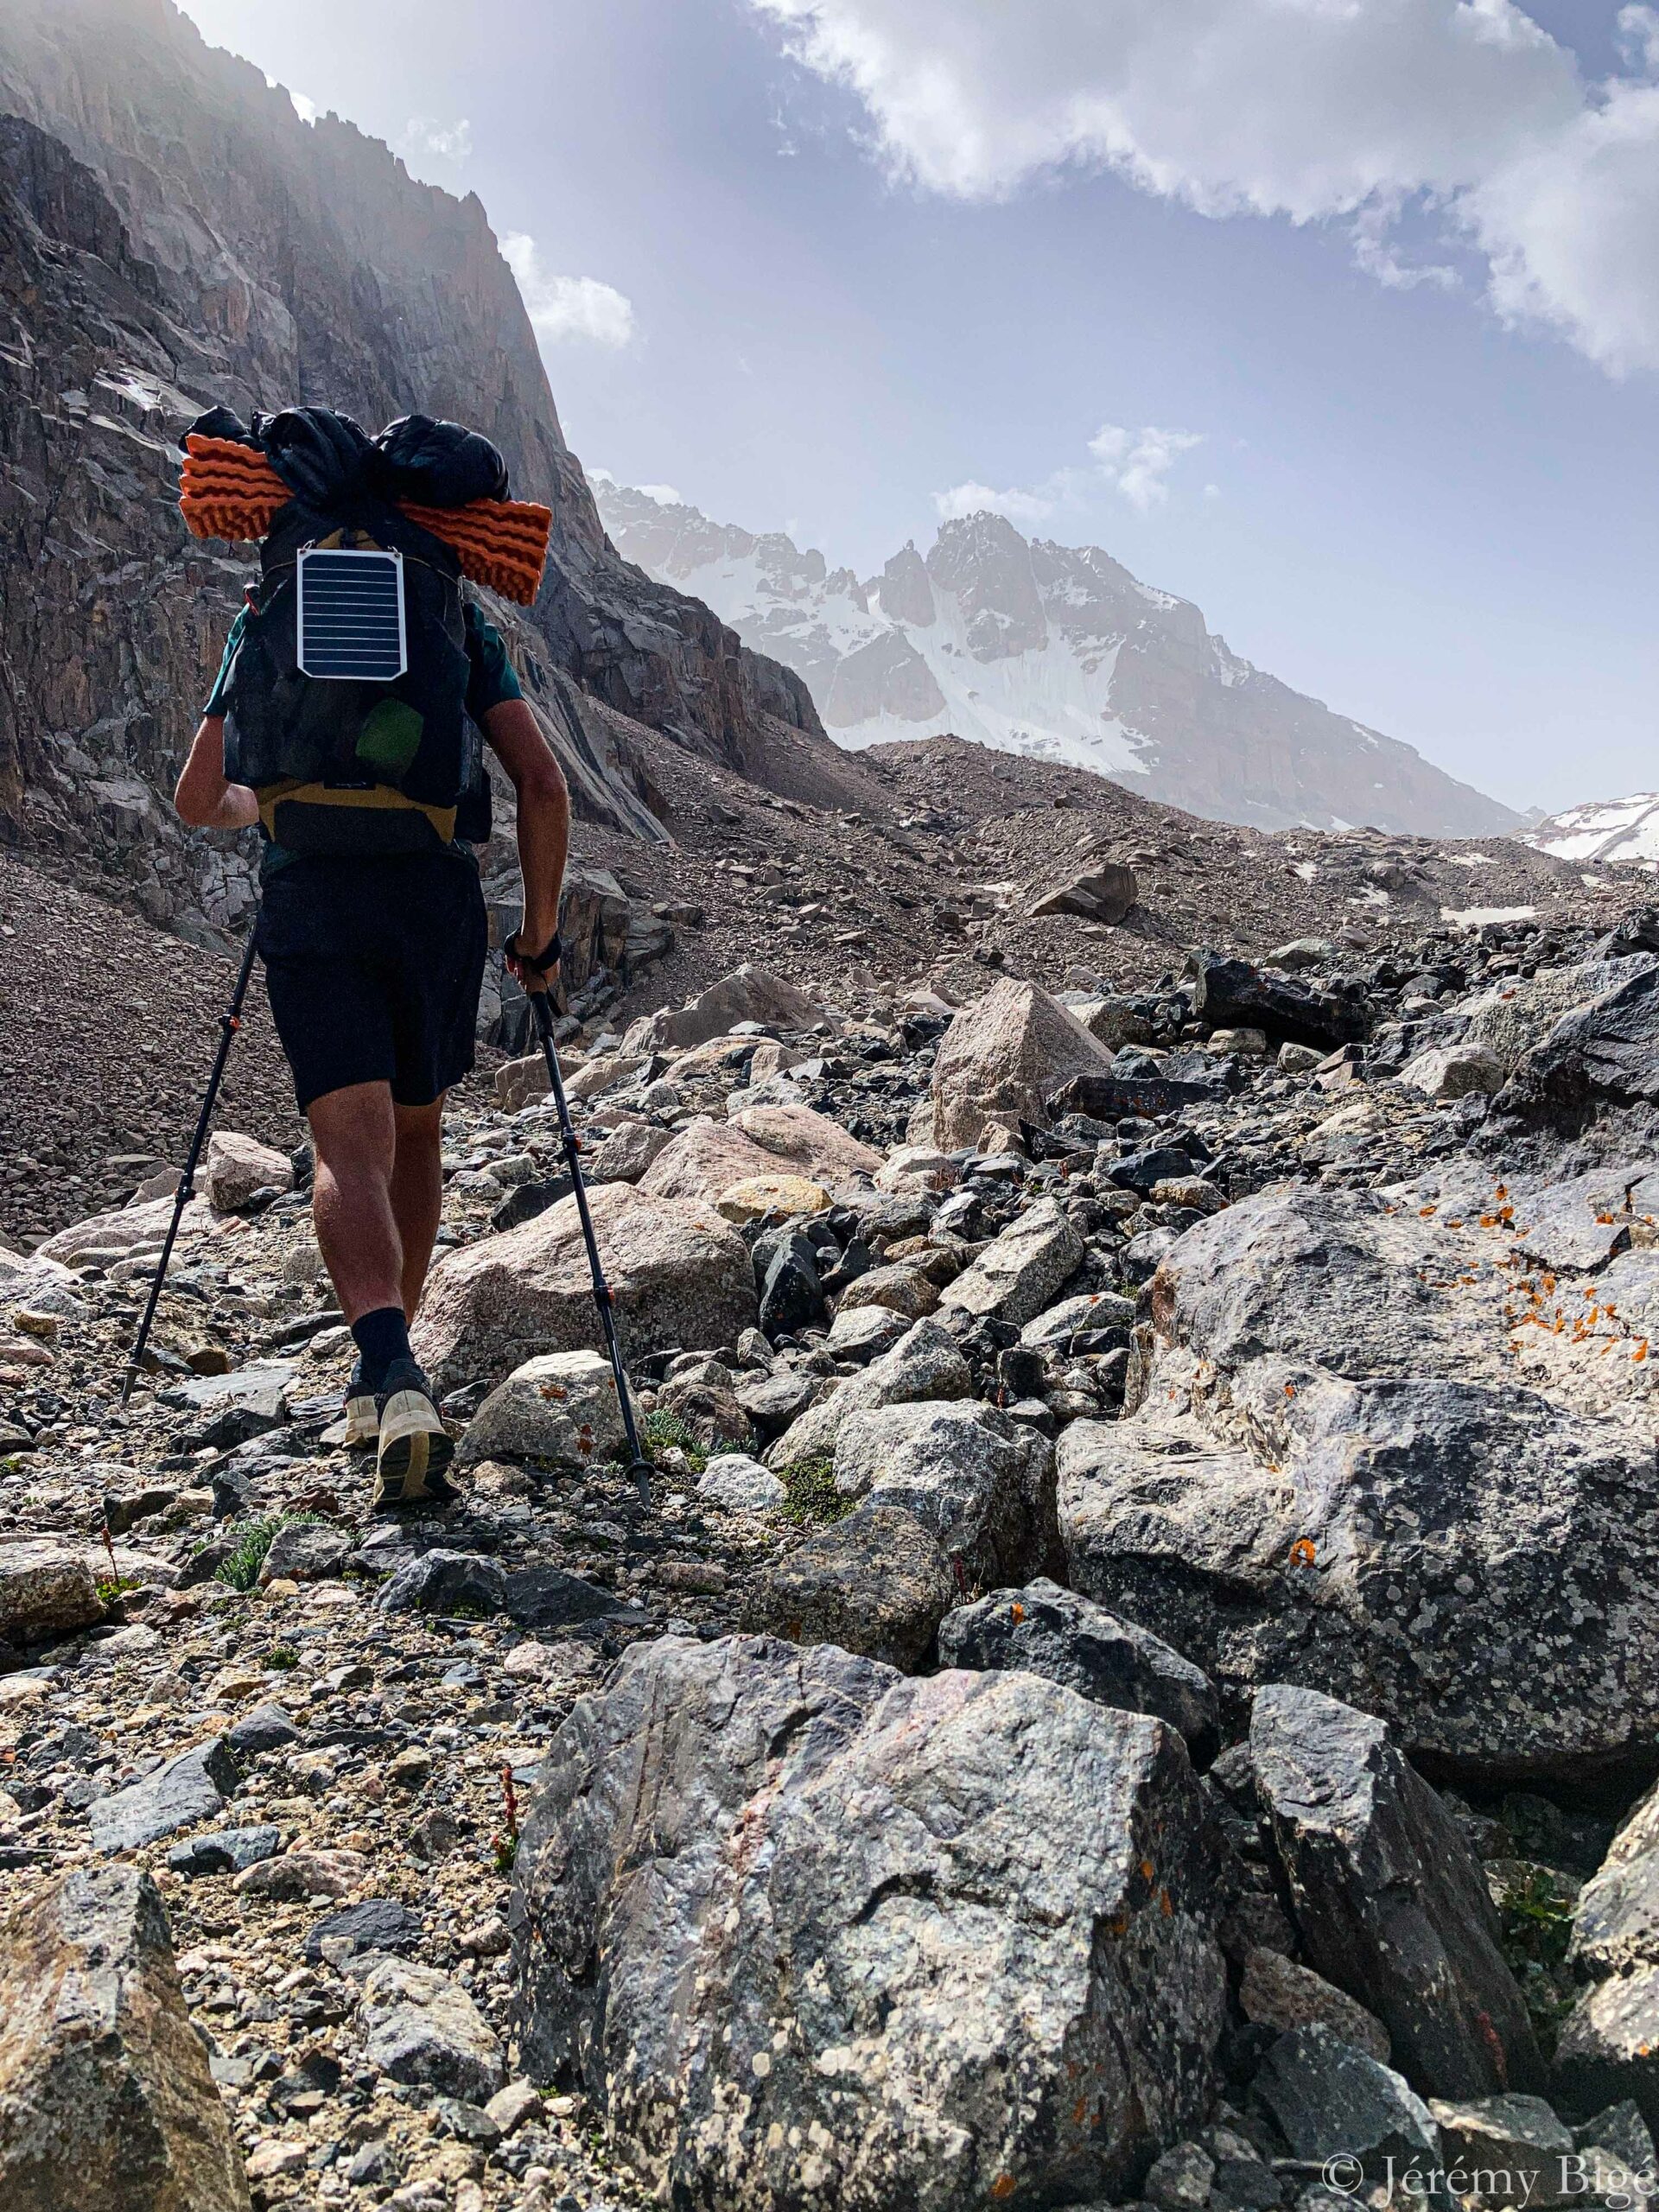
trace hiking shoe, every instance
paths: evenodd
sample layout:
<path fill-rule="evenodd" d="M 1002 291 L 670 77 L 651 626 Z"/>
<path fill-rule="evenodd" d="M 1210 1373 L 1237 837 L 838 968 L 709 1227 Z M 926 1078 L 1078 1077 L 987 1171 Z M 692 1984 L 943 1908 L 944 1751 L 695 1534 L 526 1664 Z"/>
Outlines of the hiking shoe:
<path fill-rule="evenodd" d="M 454 1445 L 432 1397 L 423 1371 L 413 1360 L 399 1360 L 389 1370 L 379 1397 L 375 1507 L 450 1501 L 458 1494 L 443 1476 L 454 1455 Z"/>
<path fill-rule="evenodd" d="M 359 1448 L 376 1445 L 379 1432 L 379 1404 L 374 1394 L 365 1388 L 360 1357 L 354 1363 L 346 1389 L 343 1415 L 323 1432 L 321 1441 L 327 1445 Z"/>

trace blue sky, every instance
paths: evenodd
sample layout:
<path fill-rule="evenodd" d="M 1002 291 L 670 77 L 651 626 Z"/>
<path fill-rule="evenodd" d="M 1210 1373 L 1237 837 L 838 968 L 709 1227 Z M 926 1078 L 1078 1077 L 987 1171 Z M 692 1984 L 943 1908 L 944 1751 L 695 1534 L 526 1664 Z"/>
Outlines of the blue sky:
<path fill-rule="evenodd" d="M 1659 11 L 1609 0 L 187 0 L 205 35 L 397 147 L 418 175 L 481 197 L 521 276 L 573 448 L 626 480 L 669 485 L 718 518 L 790 532 L 864 572 L 988 491 L 1028 533 L 1103 545 L 1147 581 L 1195 599 L 1236 651 L 1513 804 L 1554 806 L 1659 785 L 1659 582 L 1655 418 L 1659 378 Z"/>

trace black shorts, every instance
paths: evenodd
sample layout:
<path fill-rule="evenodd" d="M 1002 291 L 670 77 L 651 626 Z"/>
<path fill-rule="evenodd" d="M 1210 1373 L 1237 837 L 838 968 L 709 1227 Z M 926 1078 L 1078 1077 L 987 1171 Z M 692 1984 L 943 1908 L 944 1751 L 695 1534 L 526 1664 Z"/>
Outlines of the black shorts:
<path fill-rule="evenodd" d="M 270 874 L 264 887 L 257 938 L 276 1027 L 293 1072 L 297 1103 L 303 1113 L 316 1098 L 348 1085 L 385 1080 L 397 1103 L 428 1105 L 474 1067 L 476 1019 L 487 944 L 487 923 L 476 863 L 467 851 L 453 850 L 421 855 L 296 857 Z"/>

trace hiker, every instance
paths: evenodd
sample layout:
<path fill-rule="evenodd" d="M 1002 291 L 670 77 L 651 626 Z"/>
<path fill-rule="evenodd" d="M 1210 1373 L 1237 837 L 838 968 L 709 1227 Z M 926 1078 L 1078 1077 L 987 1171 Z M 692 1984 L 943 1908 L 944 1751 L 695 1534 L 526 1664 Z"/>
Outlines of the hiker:
<path fill-rule="evenodd" d="M 214 443 L 250 447 L 245 468 L 275 467 L 280 480 L 250 527 L 212 506 L 209 531 L 190 511 L 190 464 L 182 505 L 200 535 L 264 537 L 261 583 L 232 625 L 219 671 L 175 790 L 178 815 L 194 828 L 262 830 L 262 903 L 256 935 L 275 1023 L 314 1141 L 315 1236 L 357 1350 L 340 1438 L 376 1447 L 375 1505 L 415 1504 L 455 1495 L 444 1475 L 454 1448 L 409 1340 L 442 1216 L 442 1116 L 446 1091 L 471 1069 L 488 929 L 474 845 L 489 836 L 488 789 L 479 732 L 514 787 L 524 902 L 521 926 L 505 946 L 506 965 L 527 990 L 541 990 L 559 957 L 556 924 L 570 823 L 567 785 L 491 623 L 458 582 L 462 569 L 449 544 L 402 512 L 456 508 L 467 518 L 505 495 L 505 473 L 493 446 L 456 426 L 405 417 L 372 443 L 349 418 L 308 408 L 241 425 L 220 409 L 194 425 Z M 388 681 L 312 675 L 325 652 L 376 652 L 374 593 L 402 591 L 403 671 Z M 361 640 L 320 627 L 324 586 L 365 605 Z M 364 567 L 310 559 L 316 552 L 380 555 Z M 433 432 L 470 442 L 457 458 Z"/>

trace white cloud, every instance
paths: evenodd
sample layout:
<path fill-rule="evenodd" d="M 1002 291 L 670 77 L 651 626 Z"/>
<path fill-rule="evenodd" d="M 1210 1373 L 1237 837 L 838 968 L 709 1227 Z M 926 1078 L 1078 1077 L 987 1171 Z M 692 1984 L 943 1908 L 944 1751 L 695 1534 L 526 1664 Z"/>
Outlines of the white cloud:
<path fill-rule="evenodd" d="M 277 79 L 266 73 L 265 80 L 269 88 L 274 91 L 284 91 L 300 120 L 308 125 L 315 124 L 321 111 L 316 103 L 305 95 L 283 86 Z"/>
<path fill-rule="evenodd" d="M 464 118 L 447 125 L 432 118 L 410 117 L 397 143 L 399 150 L 410 157 L 432 156 L 458 168 L 469 160 L 473 150 L 470 119 Z"/>
<path fill-rule="evenodd" d="M 1352 225 L 1359 264 L 1388 285 L 1454 282 L 1452 264 L 1405 259 L 1389 241 L 1402 210 L 1428 214 L 1451 245 L 1482 257 L 1491 304 L 1503 317 L 1553 326 L 1613 373 L 1659 364 L 1659 92 L 1642 79 L 1659 68 L 1659 7 L 1625 6 L 1618 28 L 1632 74 L 1586 85 L 1575 59 L 1512 0 L 748 0 L 778 26 L 803 65 L 855 93 L 870 118 L 875 149 L 893 175 L 925 189 L 966 200 L 1001 198 L 1041 174 L 1102 168 L 1214 218 L 1249 214 Z"/>
<path fill-rule="evenodd" d="M 1146 426 L 1135 432 L 1115 425 L 1104 425 L 1089 442 L 1089 448 L 1109 482 L 1142 514 L 1166 502 L 1169 492 L 1166 479 L 1178 457 L 1203 442 L 1202 434 Z"/>
<path fill-rule="evenodd" d="M 641 484 L 633 488 L 658 505 L 673 505 L 684 504 L 678 490 L 670 485 L 659 484 Z"/>
<path fill-rule="evenodd" d="M 501 251 L 514 276 L 537 337 L 550 343 L 579 339 L 616 348 L 627 346 L 635 334 L 632 304 L 621 292 L 595 278 L 552 275 L 544 269 L 533 238 L 523 233 L 509 233 L 501 239 Z"/>
<path fill-rule="evenodd" d="M 1000 491 L 970 480 L 933 495 L 934 505 L 941 520 L 960 519 L 972 514 L 987 511 L 1001 514 L 1016 524 L 1030 524 L 1044 521 L 1053 514 L 1058 500 L 1052 493 L 1039 489 L 1010 488 Z"/>

